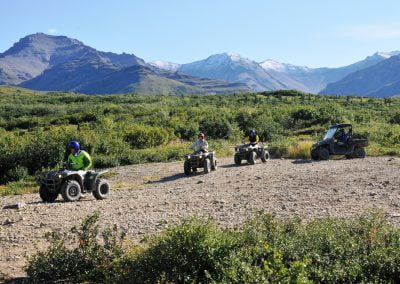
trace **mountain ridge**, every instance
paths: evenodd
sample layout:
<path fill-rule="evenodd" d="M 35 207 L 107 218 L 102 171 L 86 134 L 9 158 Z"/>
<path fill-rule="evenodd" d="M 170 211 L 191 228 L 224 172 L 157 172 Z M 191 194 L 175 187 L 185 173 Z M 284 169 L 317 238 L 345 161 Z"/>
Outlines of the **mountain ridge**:
<path fill-rule="evenodd" d="M 35 90 L 50 91 L 71 91 L 92 94 L 96 93 L 103 94 L 109 93 L 144 92 L 151 94 L 169 94 L 196 93 L 200 94 L 242 92 L 251 91 L 245 85 L 237 84 L 230 84 L 216 80 L 202 80 L 198 78 L 177 76 L 174 72 L 169 73 L 147 63 L 142 59 L 132 54 L 123 53 L 121 54 L 99 51 L 82 43 L 81 41 L 64 36 L 53 36 L 40 33 L 23 37 L 6 51 L 0 54 L 0 84 L 11 85 L 17 85 Z"/>

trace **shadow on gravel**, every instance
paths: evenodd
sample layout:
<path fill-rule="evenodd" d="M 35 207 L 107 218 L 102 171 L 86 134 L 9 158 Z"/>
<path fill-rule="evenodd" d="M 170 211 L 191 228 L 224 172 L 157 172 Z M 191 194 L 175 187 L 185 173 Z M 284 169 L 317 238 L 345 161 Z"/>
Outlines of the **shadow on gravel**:
<path fill-rule="evenodd" d="M 231 164 L 227 165 L 222 165 L 218 167 L 222 168 L 233 168 L 238 167 L 249 166 L 249 164 L 245 163 L 240 164 L 242 165 Z"/>
<path fill-rule="evenodd" d="M 308 163 L 319 162 L 318 160 L 313 160 L 309 159 L 303 160 L 304 159 L 300 159 L 292 161 L 293 164 L 304 164 Z"/>
<path fill-rule="evenodd" d="M 191 176 L 187 176 L 183 173 L 179 173 L 171 176 L 164 177 L 158 180 L 154 181 L 147 182 L 151 184 L 156 183 L 162 183 L 169 182 L 184 178 L 190 177 Z M 198 172 L 196 173 L 192 173 L 193 177 L 194 176 L 198 174 Z"/>

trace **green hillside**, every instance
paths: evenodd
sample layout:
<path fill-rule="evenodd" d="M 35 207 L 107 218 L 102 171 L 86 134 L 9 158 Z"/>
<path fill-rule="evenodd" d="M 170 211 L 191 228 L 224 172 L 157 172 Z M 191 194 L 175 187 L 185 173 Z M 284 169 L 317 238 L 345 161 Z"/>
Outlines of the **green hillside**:
<path fill-rule="evenodd" d="M 382 99 L 325 96 L 300 93 L 295 91 L 282 91 L 259 93 L 223 95 L 162 96 L 144 96 L 135 94 L 100 96 L 92 96 L 69 93 L 41 93 L 19 88 L 2 86 L 0 90 L 0 180 L 2 184 L 23 179 L 36 175 L 46 169 L 58 167 L 64 158 L 66 143 L 72 139 L 79 140 L 86 150 L 90 152 L 94 159 L 95 167 L 110 167 L 120 165 L 158 161 L 179 160 L 187 151 L 188 142 L 193 141 L 200 130 L 205 132 L 212 147 L 221 155 L 229 154 L 230 146 L 240 141 L 247 130 L 253 128 L 268 142 L 272 156 L 294 158 L 307 157 L 309 142 L 319 139 L 331 123 L 342 122 L 353 122 L 355 134 L 370 138 L 371 144 L 367 149 L 368 155 L 396 155 L 400 153 L 400 98 Z M 298 149 L 292 146 L 299 144 Z"/>

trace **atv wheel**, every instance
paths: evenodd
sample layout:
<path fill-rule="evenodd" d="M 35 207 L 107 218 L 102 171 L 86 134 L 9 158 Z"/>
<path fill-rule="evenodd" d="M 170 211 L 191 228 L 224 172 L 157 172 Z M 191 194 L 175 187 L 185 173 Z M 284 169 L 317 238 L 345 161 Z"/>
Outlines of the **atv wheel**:
<path fill-rule="evenodd" d="M 241 160 L 240 156 L 235 154 L 234 157 L 234 161 L 236 165 L 240 165 L 241 164 Z"/>
<path fill-rule="evenodd" d="M 215 158 L 214 161 L 211 165 L 211 170 L 214 171 L 217 169 L 217 161 Z"/>
<path fill-rule="evenodd" d="M 93 192 L 94 197 L 99 200 L 106 199 L 109 195 L 110 191 L 110 187 L 108 182 L 107 181 L 107 180 L 102 179 L 98 179 L 96 182 L 96 187 L 94 191 Z"/>
<path fill-rule="evenodd" d="M 185 175 L 190 175 L 191 173 L 191 167 L 189 162 L 187 161 L 185 161 L 184 164 L 184 171 Z"/>
<path fill-rule="evenodd" d="M 318 155 L 321 160 L 328 160 L 330 155 L 329 150 L 325 148 L 320 148 L 318 151 Z"/>
<path fill-rule="evenodd" d="M 269 152 L 267 151 L 263 151 L 261 155 L 261 161 L 264 163 L 268 162 L 266 161 L 269 160 Z"/>
<path fill-rule="evenodd" d="M 209 173 L 211 170 L 211 163 L 210 159 L 206 158 L 204 162 L 204 171 L 205 173 Z"/>
<path fill-rule="evenodd" d="M 318 160 L 319 158 L 319 156 L 317 150 L 311 150 L 311 158 L 314 160 Z"/>
<path fill-rule="evenodd" d="M 256 163 L 257 154 L 253 151 L 252 153 L 251 151 L 248 162 L 253 165 Z"/>
<path fill-rule="evenodd" d="M 356 158 L 365 158 L 366 155 L 365 150 L 365 149 L 361 147 L 357 147 L 354 149 L 353 156 Z"/>
<path fill-rule="evenodd" d="M 73 180 L 69 180 L 65 182 L 64 182 L 61 188 L 61 193 L 64 200 L 70 202 L 79 200 L 81 196 L 81 187 L 79 183 L 77 181 Z"/>
<path fill-rule="evenodd" d="M 45 185 L 41 185 L 39 190 L 39 194 L 41 198 L 44 202 L 54 202 L 57 198 L 58 197 L 58 193 L 54 193 L 50 192 L 46 186 Z"/>

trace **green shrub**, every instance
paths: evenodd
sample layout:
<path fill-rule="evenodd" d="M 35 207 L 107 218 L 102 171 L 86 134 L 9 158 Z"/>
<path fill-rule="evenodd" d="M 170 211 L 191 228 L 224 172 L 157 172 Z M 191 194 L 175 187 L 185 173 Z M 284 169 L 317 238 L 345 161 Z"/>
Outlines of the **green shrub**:
<path fill-rule="evenodd" d="M 72 236 L 68 234 L 63 235 L 58 233 L 53 233 L 49 235 L 50 245 L 47 251 L 38 253 L 29 259 L 26 271 L 31 280 L 38 283 L 61 280 L 75 283 L 89 281 L 93 283 L 108 283 L 107 279 L 115 276 L 118 261 L 120 261 L 123 254 L 122 247 L 122 241 L 125 234 L 119 234 L 116 227 L 104 231 L 101 235 L 101 240 L 99 240 L 100 235 L 98 225 L 99 214 L 96 213 L 85 218 L 79 228 L 74 228 L 71 230 Z"/>
<path fill-rule="evenodd" d="M 29 175 L 28 170 L 26 167 L 20 166 L 16 166 L 16 167 L 7 171 L 6 175 L 6 179 L 9 181 L 17 181 L 21 180 L 22 181 L 27 179 Z"/>
<path fill-rule="evenodd" d="M 142 149 L 159 146 L 167 144 L 173 137 L 172 133 L 164 128 L 147 126 L 141 125 L 135 125 L 130 128 L 125 136 L 125 141 L 127 141 L 133 148 Z"/>

